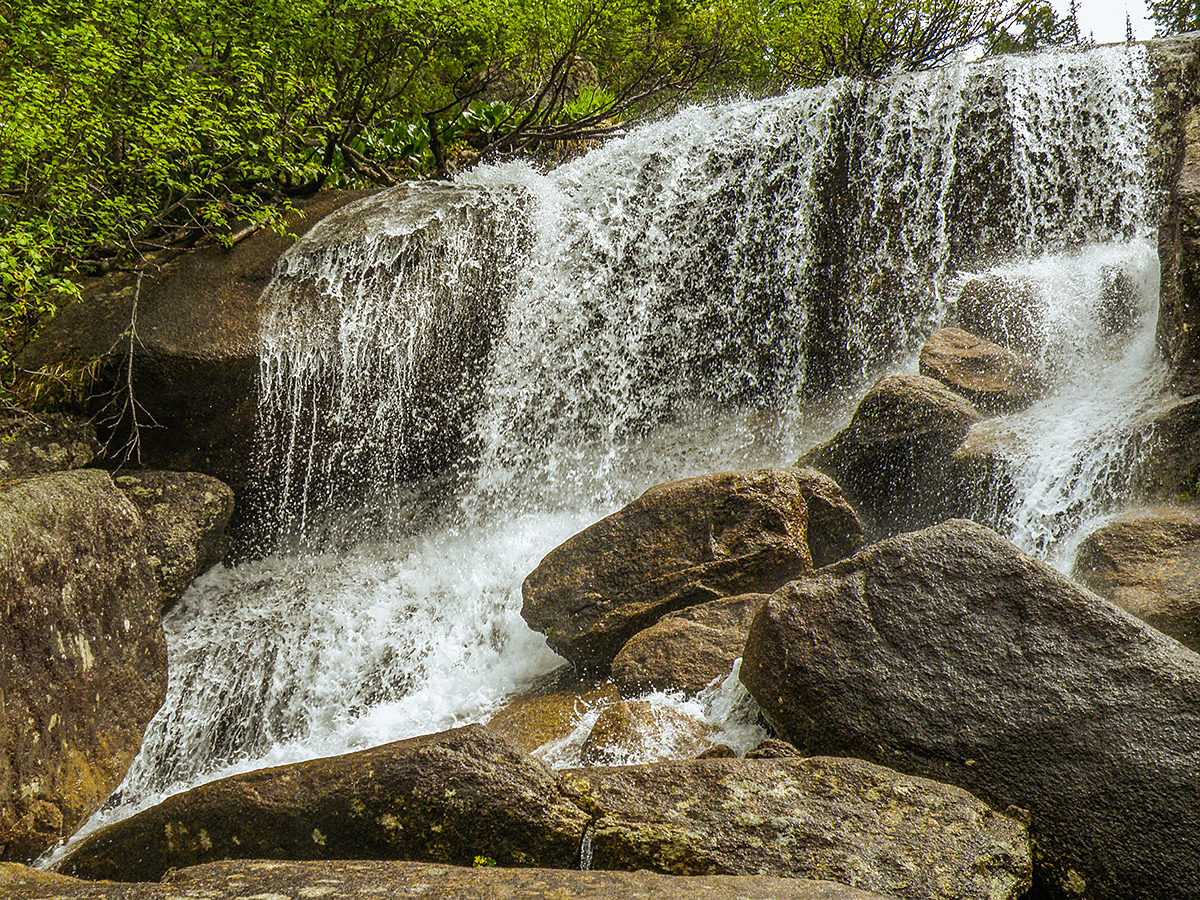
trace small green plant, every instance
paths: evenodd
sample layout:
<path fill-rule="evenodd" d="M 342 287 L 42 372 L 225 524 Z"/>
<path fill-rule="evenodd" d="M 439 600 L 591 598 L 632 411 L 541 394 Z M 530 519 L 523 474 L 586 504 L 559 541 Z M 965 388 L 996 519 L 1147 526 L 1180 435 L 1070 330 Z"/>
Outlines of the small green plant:
<path fill-rule="evenodd" d="M 498 864 L 492 857 L 478 855 L 474 857 L 473 867 L 494 867 Z"/>
<path fill-rule="evenodd" d="M 584 86 L 576 99 L 565 105 L 560 112 L 558 118 L 560 122 L 567 123 L 586 118 L 602 112 L 615 106 L 618 99 L 610 92 L 595 86 Z"/>

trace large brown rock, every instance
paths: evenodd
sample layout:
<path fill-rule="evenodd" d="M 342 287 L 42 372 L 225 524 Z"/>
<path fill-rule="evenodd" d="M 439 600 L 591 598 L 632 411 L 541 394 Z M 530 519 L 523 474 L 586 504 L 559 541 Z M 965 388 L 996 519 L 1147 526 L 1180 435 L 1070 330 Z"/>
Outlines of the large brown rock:
<path fill-rule="evenodd" d="M 94 427 L 91 423 L 81 418 L 60 413 L 46 412 L 37 414 L 19 413 L 0 417 L 0 480 L 85 467 L 93 461 L 100 449 Z"/>
<path fill-rule="evenodd" d="M 162 596 L 162 607 L 165 612 L 178 601 L 193 580 L 221 560 L 227 549 L 225 532 L 233 511 L 234 501 L 232 490 L 217 479 L 198 473 L 181 473 L 161 471 L 142 471 L 114 475 L 115 485 L 125 493 L 139 510 L 145 527 L 149 556 Z"/>
<path fill-rule="evenodd" d="M 828 879 L 899 897 L 995 900 L 1021 897 L 1030 883 L 1030 845 L 1026 827 L 997 813 L 961 789 L 904 775 L 860 760 L 813 758 L 740 760 L 716 759 L 605 769 L 575 769 L 562 773 L 563 788 L 595 818 L 589 830 L 593 868 L 644 869 L 676 875 L 757 874 Z"/>
<path fill-rule="evenodd" d="M 1104 598 L 1114 603 L 1193 650 L 1200 650 L 1200 509 L 1164 508 L 1134 511 L 1120 516 L 1093 532 L 1080 543 L 1071 576 Z"/>
<path fill-rule="evenodd" d="M 13 864 L 0 864 L 0 891 L 7 897 L 31 900 L 273 900 L 296 898 L 336 898 L 340 900 L 375 900 L 402 897 L 418 900 L 678 900 L 806 900 L 888 900 L 881 895 L 830 882 L 751 875 L 676 878 L 645 872 L 616 872 L 484 867 L 468 868 L 399 861 L 238 861 L 214 862 L 173 872 L 160 883 L 120 884 L 87 882 Z"/>
<path fill-rule="evenodd" d="M 969 501 L 956 480 L 952 457 L 972 425 L 983 417 L 971 403 L 932 378 L 922 375 L 889 375 L 879 380 L 860 402 L 847 426 L 830 440 L 805 454 L 800 461 L 828 474 L 844 489 L 847 498 L 876 536 L 937 522 L 961 510 Z"/>
<path fill-rule="evenodd" d="M 1200 896 L 1200 807 L 1194 794 L 1200 747 L 1200 657 L 1026 555 L 992 532 L 969 521 L 954 521 L 877 543 L 845 561 L 780 589 L 759 612 L 749 636 L 740 676 L 780 735 L 811 752 L 849 754 L 962 786 L 1000 809 L 1012 803 L 1030 811 L 1035 845 L 1035 897 L 1168 898 Z"/>
<path fill-rule="evenodd" d="M 587 816 L 561 794 L 551 771 L 481 725 L 471 725 L 444 733 L 410 739 L 351 754 L 257 771 L 202 785 L 89 836 L 60 865 L 65 875 L 123 881 L 156 881 L 168 870 L 223 859 L 405 859 L 471 865 L 476 856 L 487 856 L 502 865 L 537 865 L 566 868 L 576 864 Z"/>
<path fill-rule="evenodd" d="M 756 612 L 769 595 L 765 594 L 747 594 L 713 601 L 666 615 L 651 627 L 638 633 L 624 645 L 613 661 L 612 677 L 625 695 L 630 696 L 652 690 L 699 692 L 715 680 L 728 676 L 735 660 L 741 656 L 748 630 Z"/>
<path fill-rule="evenodd" d="M 90 411 L 114 427 L 106 436 L 118 455 L 129 439 L 128 381 L 129 357 L 132 348 L 133 394 L 140 411 L 141 432 L 141 462 L 166 469 L 206 472 L 242 489 L 250 476 L 257 398 L 260 298 L 281 254 L 322 217 L 365 192 L 330 191 L 298 204 L 299 212 L 287 218 L 287 236 L 264 229 L 227 250 L 212 246 L 189 252 L 152 269 L 143 276 L 121 275 L 85 281 L 83 298 L 64 308 L 16 360 L 32 380 L 51 380 L 63 371 L 88 366 L 92 375 Z"/>
<path fill-rule="evenodd" d="M 1033 360 L 957 328 L 942 328 L 933 334 L 922 348 L 919 361 L 920 373 L 936 379 L 970 401 L 980 410 L 995 413 L 1011 412 L 1028 406 L 1037 396 L 1041 389 L 1039 376 Z"/>
<path fill-rule="evenodd" d="M 164 699 L 166 687 L 166 649 L 159 614 L 159 595 L 146 553 L 141 518 L 105 471 L 81 470 L 39 476 L 0 484 L 0 599 L 4 609 L 0 630 L 0 859 L 30 859 L 73 832 L 120 782 L 140 746 L 145 727 Z"/>
<path fill-rule="evenodd" d="M 838 493 L 834 501 L 827 478 L 799 469 L 762 470 L 697 477 L 654 487 L 623 509 L 588 527 L 549 553 L 524 582 L 522 616 L 531 627 L 546 634 L 548 645 L 583 671 L 604 674 L 625 642 L 667 613 L 725 596 L 771 590 L 812 567 L 810 504 L 825 520 L 821 540 L 853 549 L 861 539 L 861 527 Z"/>

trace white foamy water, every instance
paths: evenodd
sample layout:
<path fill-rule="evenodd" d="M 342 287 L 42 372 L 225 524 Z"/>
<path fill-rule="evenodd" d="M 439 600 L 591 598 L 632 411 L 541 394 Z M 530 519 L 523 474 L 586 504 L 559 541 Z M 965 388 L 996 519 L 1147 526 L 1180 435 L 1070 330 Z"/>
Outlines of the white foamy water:
<path fill-rule="evenodd" d="M 1011 462 L 1016 500 L 1001 517 L 1011 540 L 1025 550 L 1068 572 L 1073 562 L 1074 543 L 1070 539 L 1084 523 L 1110 512 L 1125 499 L 1139 477 L 1140 456 L 1150 413 L 1161 396 L 1168 371 L 1154 340 L 1158 307 L 1159 265 L 1152 234 L 1129 242 L 1089 246 L 1081 251 L 1001 267 L 995 271 L 1033 287 L 1043 312 L 1041 362 L 1051 382 L 1047 395 L 1025 412 L 1008 417 L 1004 427 L 1011 436 Z"/>
<path fill-rule="evenodd" d="M 907 359 L 946 313 L 965 274 L 993 270 L 1035 283 L 1049 328 L 1044 361 L 1056 390 L 1020 420 L 1029 462 L 1020 469 L 1022 506 L 1003 515 L 1021 546 L 1048 556 L 1078 520 L 1109 503 L 1125 482 L 1107 476 L 1121 453 L 1094 448 L 1122 430 L 1157 378 L 1147 338 L 1154 314 L 1153 204 L 1145 168 L 1146 75 L 1142 49 L 1117 47 L 1078 54 L 988 61 L 866 85 L 842 82 L 777 98 L 684 110 L 544 176 L 518 164 L 482 169 L 461 178 L 458 187 L 387 193 L 367 203 L 358 225 L 318 228 L 280 264 L 263 344 L 262 466 L 274 504 L 265 524 L 279 539 L 262 558 L 202 577 L 168 619 L 170 692 L 122 789 L 90 828 L 197 783 L 239 770 L 346 751 L 479 720 L 559 662 L 519 618 L 521 579 L 560 541 L 661 481 L 712 471 L 789 463 L 849 415 L 840 403 L 889 362 Z M 762 736 L 734 678 L 699 698 L 656 697 L 654 702 L 700 717 L 741 750 Z M 1137 287 L 1137 311 L 1118 334 L 1098 333 L 1100 270 L 1125 272 Z M 543 753 L 558 765 L 574 761 L 590 710 L 581 710 L 578 734 Z"/>

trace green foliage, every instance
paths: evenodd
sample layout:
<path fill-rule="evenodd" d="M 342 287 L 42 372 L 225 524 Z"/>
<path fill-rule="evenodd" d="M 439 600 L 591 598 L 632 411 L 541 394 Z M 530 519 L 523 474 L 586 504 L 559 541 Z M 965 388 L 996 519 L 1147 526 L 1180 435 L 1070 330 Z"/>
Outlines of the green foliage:
<path fill-rule="evenodd" d="M 994 25 L 987 38 L 988 52 L 992 54 L 1033 51 L 1048 46 L 1078 43 L 1080 39 L 1076 20 L 1069 15 L 1060 18 L 1049 2 L 1033 2 L 1024 7 L 1016 16 L 1012 26 Z"/>
<path fill-rule="evenodd" d="M 603 112 L 612 107 L 616 100 L 612 93 L 598 86 L 585 85 L 574 100 L 564 105 L 559 112 L 559 121 L 564 122 L 571 122 L 590 117 Z"/>
<path fill-rule="evenodd" d="M 663 101 L 718 91 L 811 83 L 844 74 L 872 77 L 895 68 L 931 65 L 955 49 L 1017 20 L 1002 0 L 639 0 L 0 0 L 0 331 L 6 360 L 40 319 L 77 290 L 67 276 L 145 265 L 157 250 L 207 240 L 230 242 L 250 224 L 280 227 L 291 198 L 329 186 L 389 184 L 400 178 L 443 174 L 459 158 L 560 146 L 603 135 L 627 118 L 648 113 Z"/>
<path fill-rule="evenodd" d="M 0 371 L 9 369 L 12 358 L 34 334 L 39 321 L 56 312 L 57 304 L 78 295 L 78 285 L 57 274 L 52 256 L 47 248 L 54 245 L 53 233 L 29 229 L 38 223 L 14 223 L 9 230 L 0 235 L 0 354 Z"/>
<path fill-rule="evenodd" d="M 815 0 L 718 0 L 711 12 L 712 20 L 733 35 L 734 56 L 731 68 L 750 81 L 816 84 L 837 76 L 875 78 L 897 71 L 927 68 L 940 63 L 955 52 L 974 44 L 987 44 L 990 36 L 1011 27 L 1038 4 L 1035 0 Z"/>
<path fill-rule="evenodd" d="M 473 867 L 494 867 L 498 864 L 492 857 L 478 855 L 474 857 Z"/>
<path fill-rule="evenodd" d="M 1185 33 L 1200 30 L 1200 0 L 1149 0 L 1147 5 L 1149 16 L 1157 25 L 1156 33 L 1160 36 Z"/>

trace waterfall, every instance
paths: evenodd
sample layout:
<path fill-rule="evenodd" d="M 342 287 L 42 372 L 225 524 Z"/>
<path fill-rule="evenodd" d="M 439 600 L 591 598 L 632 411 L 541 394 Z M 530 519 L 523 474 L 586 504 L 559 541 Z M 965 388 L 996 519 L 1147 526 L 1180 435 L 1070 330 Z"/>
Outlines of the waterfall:
<path fill-rule="evenodd" d="M 988 516 L 1020 548 L 1069 572 L 1080 526 L 1112 510 L 1139 482 L 1140 453 L 1168 374 L 1155 340 L 1158 305 L 1159 268 L 1156 248 L 1148 235 L 1125 242 L 1092 244 L 1076 252 L 1007 263 L 992 271 L 1031 288 L 1039 302 L 1042 368 L 1055 383 L 1045 397 L 1027 410 L 990 424 L 1007 430 L 1015 500 Z"/>
<path fill-rule="evenodd" d="M 262 529 L 277 536 L 256 558 L 201 578 L 167 620 L 171 688 L 129 776 L 94 826 L 204 780 L 269 764 L 346 751 L 478 720 L 559 662 L 519 618 L 521 581 L 549 549 L 655 483 L 709 471 L 789 464 L 848 417 L 846 404 L 885 366 L 904 367 L 933 328 L 949 318 L 967 275 L 989 274 L 1030 284 L 1045 331 L 1040 352 L 1056 388 L 1037 407 L 1010 423 L 1025 449 L 1013 457 L 1022 505 L 995 511 L 1001 527 L 1044 557 L 1077 522 L 1101 510 L 1125 486 L 1134 414 L 1157 382 L 1151 344 L 1158 263 L 1153 252 L 1156 200 L 1147 163 L 1148 82 L 1144 49 L 1134 46 L 967 63 L 868 84 L 843 81 L 774 98 L 691 108 L 641 128 L 545 175 L 519 163 L 480 168 L 451 186 L 413 185 L 383 193 L 317 228 L 280 262 L 263 337 L 261 467 L 272 502 Z M 1136 287 L 1130 325 L 1118 340 L 1101 323 L 1103 282 L 1119 276 Z M 737 718 L 727 690 L 704 714 Z"/>

